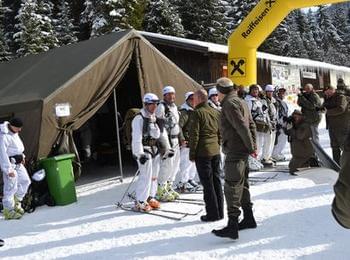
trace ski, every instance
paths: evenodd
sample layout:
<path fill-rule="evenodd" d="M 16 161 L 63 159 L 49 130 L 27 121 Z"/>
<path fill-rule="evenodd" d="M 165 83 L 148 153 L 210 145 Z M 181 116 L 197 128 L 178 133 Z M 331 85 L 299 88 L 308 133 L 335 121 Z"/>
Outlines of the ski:
<path fill-rule="evenodd" d="M 189 214 L 175 213 L 176 214 L 180 214 L 183 215 L 178 217 L 172 216 L 168 216 L 170 215 L 155 213 L 158 211 L 158 212 L 162 212 L 162 211 L 156 210 L 151 211 L 147 212 L 139 211 L 133 209 L 133 207 L 126 206 L 121 204 L 122 203 L 117 203 L 116 206 L 121 209 L 125 211 L 133 212 L 138 213 L 151 215 L 160 217 L 168 219 L 173 220 L 179 221 L 186 217 Z M 171 213 L 173 212 L 169 212 L 167 213 Z M 164 210 L 163 212 L 166 213 Z"/>
<path fill-rule="evenodd" d="M 265 177 L 261 176 L 249 177 L 249 180 L 254 183 L 257 182 L 267 182 L 268 180 L 275 179 L 278 175 L 278 173 L 275 174 L 271 176 L 267 176 Z"/>
<path fill-rule="evenodd" d="M 191 201 L 185 200 L 177 199 L 175 200 L 170 202 L 181 203 L 189 204 L 198 205 L 204 205 L 206 204 L 202 201 Z"/>
<path fill-rule="evenodd" d="M 176 200 L 190 201 L 194 201 L 203 202 L 203 199 L 199 199 L 189 198 L 179 198 Z"/>
<path fill-rule="evenodd" d="M 161 209 L 155 209 L 155 211 L 159 211 L 167 213 L 180 214 L 186 215 L 189 216 L 195 216 L 199 214 L 199 213 L 203 211 L 203 209 L 201 209 L 198 211 L 193 213 L 187 212 L 177 211 L 173 210 L 169 210 L 160 208 Z"/>

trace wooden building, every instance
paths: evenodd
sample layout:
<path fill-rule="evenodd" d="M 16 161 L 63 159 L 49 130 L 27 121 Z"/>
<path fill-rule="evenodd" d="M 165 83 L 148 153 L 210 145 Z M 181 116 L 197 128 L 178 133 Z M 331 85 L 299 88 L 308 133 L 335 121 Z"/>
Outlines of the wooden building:
<path fill-rule="evenodd" d="M 295 93 L 299 88 L 307 83 L 312 83 L 316 89 L 322 88 L 326 85 L 330 84 L 335 86 L 338 78 L 343 78 L 346 84 L 350 86 L 350 68 L 330 64 L 307 59 L 293 58 L 280 56 L 259 52 L 257 55 L 258 59 L 257 80 L 260 85 L 272 84 L 287 87 L 290 93 Z M 190 76 L 198 82 L 204 84 L 209 84 L 215 82 L 217 78 L 227 75 L 227 66 L 228 46 L 176 37 L 153 33 L 145 32 L 140 33 L 159 50 Z"/>

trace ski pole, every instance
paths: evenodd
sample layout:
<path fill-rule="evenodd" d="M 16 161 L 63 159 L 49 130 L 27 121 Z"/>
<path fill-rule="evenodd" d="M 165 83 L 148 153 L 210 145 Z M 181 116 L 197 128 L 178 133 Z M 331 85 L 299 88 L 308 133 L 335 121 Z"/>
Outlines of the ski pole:
<path fill-rule="evenodd" d="M 138 169 L 135 174 L 133 178 L 127 188 L 123 196 L 122 195 L 122 199 L 117 203 L 118 206 L 122 205 L 122 203 L 126 195 L 127 193 L 128 195 L 128 192 L 136 177 L 136 175 L 137 177 L 139 173 L 139 169 Z"/>

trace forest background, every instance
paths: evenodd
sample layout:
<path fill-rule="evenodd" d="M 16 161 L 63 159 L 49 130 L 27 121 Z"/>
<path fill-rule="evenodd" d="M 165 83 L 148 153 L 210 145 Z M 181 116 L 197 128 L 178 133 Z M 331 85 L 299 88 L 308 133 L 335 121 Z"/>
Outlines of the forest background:
<path fill-rule="evenodd" d="M 31 54 L 39 53 L 54 48 L 106 34 L 111 32 L 133 28 L 139 30 L 222 44 L 227 44 L 227 40 L 230 35 L 259 0 L 165 0 L 74 0 L 70 1 L 56 0 L 0 0 L 0 63 Z M 259 51 L 285 56 L 305 58 L 346 66 L 350 66 L 350 61 L 348 57 L 350 53 L 350 3 L 343 3 L 302 10 L 296 10 L 290 13 L 284 20 L 259 48 Z"/>

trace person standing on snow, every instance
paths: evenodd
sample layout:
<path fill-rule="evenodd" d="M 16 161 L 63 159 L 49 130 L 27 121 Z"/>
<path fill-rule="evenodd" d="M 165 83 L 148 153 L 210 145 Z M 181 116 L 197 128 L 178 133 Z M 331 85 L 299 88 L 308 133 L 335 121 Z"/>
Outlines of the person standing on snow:
<path fill-rule="evenodd" d="M 212 231 L 216 236 L 223 237 L 228 237 L 234 239 L 239 239 L 238 231 L 249 228 L 256 228 L 256 222 L 253 215 L 251 198 L 249 190 L 248 173 L 249 175 L 248 162 L 248 156 L 256 152 L 256 127 L 246 102 L 239 97 L 237 92 L 238 88 L 229 78 L 221 78 L 217 80 L 217 88 L 219 92 L 219 100 L 221 101 L 222 107 L 220 118 L 220 130 L 222 138 L 223 150 L 226 156 L 225 163 L 225 179 L 224 190 L 227 207 L 227 211 L 229 219 L 227 226 L 222 229 Z M 241 212 L 240 208 L 242 208 L 244 217 L 242 221 L 237 222 Z"/>
<path fill-rule="evenodd" d="M 163 126 L 167 133 L 171 149 L 174 151 L 174 156 L 161 161 L 157 194 L 157 197 L 162 201 L 172 201 L 179 198 L 179 194 L 174 190 L 173 185 L 180 166 L 180 147 L 179 140 L 181 132 L 180 133 L 181 129 L 179 125 L 179 113 L 177 107 L 175 103 L 175 89 L 171 86 L 165 86 L 163 89 L 163 101 L 161 101 L 156 111 L 156 116 Z"/>
<path fill-rule="evenodd" d="M 249 95 L 246 96 L 245 99 L 251 112 L 252 118 L 256 125 L 256 131 L 257 159 L 265 166 L 272 166 L 273 162 L 268 158 L 270 154 L 268 154 L 270 146 L 271 125 L 270 121 L 268 105 L 266 101 L 259 96 L 261 87 L 258 85 L 254 84 L 249 87 Z"/>
<path fill-rule="evenodd" d="M 301 111 L 303 115 L 305 122 L 309 123 L 312 133 L 312 138 L 318 145 L 319 143 L 319 135 L 318 126 L 321 120 L 321 107 L 322 103 L 320 98 L 316 92 L 314 90 L 313 85 L 309 83 L 305 85 L 298 96 L 297 104 L 301 107 Z"/>
<path fill-rule="evenodd" d="M 335 184 L 334 187 L 335 196 L 333 200 L 332 207 L 332 213 L 338 224 L 345 228 L 350 229 L 350 173 L 349 175 L 350 169 L 350 132 L 347 136 L 344 147 L 344 149 L 341 160 L 341 168 L 338 179 Z"/>
<path fill-rule="evenodd" d="M 206 214 L 200 217 L 201 221 L 206 222 L 219 220 L 223 218 L 223 195 L 220 177 L 220 145 L 219 120 L 220 112 L 217 110 L 210 107 L 207 101 L 208 98 L 207 93 L 203 88 L 194 92 L 194 104 L 195 108 L 191 116 L 191 123 L 189 143 L 190 150 L 189 157 L 190 160 L 195 162 L 200 180 L 203 187 L 203 195 L 205 204 Z"/>
<path fill-rule="evenodd" d="M 181 139 L 181 143 L 182 143 L 180 151 L 180 164 L 179 171 L 180 181 L 178 185 L 178 190 L 182 193 L 196 190 L 198 186 L 194 179 L 197 172 L 196 168 L 195 163 L 189 160 L 189 150 L 190 150 L 188 145 L 190 132 L 190 117 L 193 110 L 193 98 L 194 92 L 187 92 L 185 95 L 185 103 L 182 104 L 179 109 L 180 113 L 179 125 L 182 130 Z"/>
<path fill-rule="evenodd" d="M 25 161 L 24 148 L 23 142 L 20 138 L 19 133 L 21 131 L 23 124 L 21 119 L 17 118 L 12 118 L 8 123 L 7 121 L 0 125 L 0 166 L 3 176 L 4 187 L 3 190 L 3 213 L 6 220 L 13 219 L 18 219 L 22 217 L 25 212 L 21 206 L 21 202 L 26 193 L 31 182 L 26 169 L 24 166 Z"/>
<path fill-rule="evenodd" d="M 216 88 L 214 87 L 215 88 L 211 88 L 208 93 L 208 103 L 210 107 L 211 105 L 211 107 L 220 111 L 221 110 L 221 106 L 220 103 L 218 99 L 218 93 Z"/>
<path fill-rule="evenodd" d="M 137 161 L 139 169 L 139 176 L 136 183 L 135 196 L 135 210 L 147 212 L 153 209 L 156 209 L 160 207 L 160 203 L 155 199 L 157 188 L 157 181 L 159 170 L 161 157 L 160 153 L 159 144 L 162 141 L 164 150 L 169 150 L 168 138 L 165 132 L 161 128 L 157 122 L 157 119 L 155 115 L 155 111 L 159 102 L 158 97 L 152 93 L 146 93 L 143 98 L 144 107 L 137 116 L 136 115 L 132 122 L 132 143 L 131 141 L 132 152 Z"/>
<path fill-rule="evenodd" d="M 275 105 L 276 101 L 273 95 L 274 95 L 275 88 L 273 85 L 269 84 L 267 85 L 266 85 L 264 90 L 265 94 L 264 100 L 265 98 L 268 107 L 268 111 L 270 126 L 270 130 L 269 134 L 266 138 L 266 145 L 264 145 L 263 158 L 263 162 L 269 164 L 271 161 L 272 154 L 275 142 L 276 136 L 277 115 L 277 111 Z"/>
<path fill-rule="evenodd" d="M 342 94 L 337 93 L 335 87 L 329 86 L 324 88 L 325 100 L 323 106 L 326 110 L 326 117 L 327 127 L 329 132 L 330 142 L 332 150 L 333 155 L 333 159 L 340 165 L 341 152 L 342 152 L 347 135 L 349 131 L 350 119 L 349 106 L 347 98 Z"/>
<path fill-rule="evenodd" d="M 277 93 L 275 105 L 277 112 L 276 138 L 275 143 L 274 150 L 273 148 L 272 158 L 277 161 L 284 161 L 287 159 L 286 158 L 282 152 L 285 147 L 287 143 L 287 135 L 286 135 L 284 130 L 286 126 L 286 119 L 288 118 L 289 114 L 289 109 L 287 103 L 284 101 L 286 93 L 286 89 L 284 87 L 280 87 L 277 89 Z"/>

